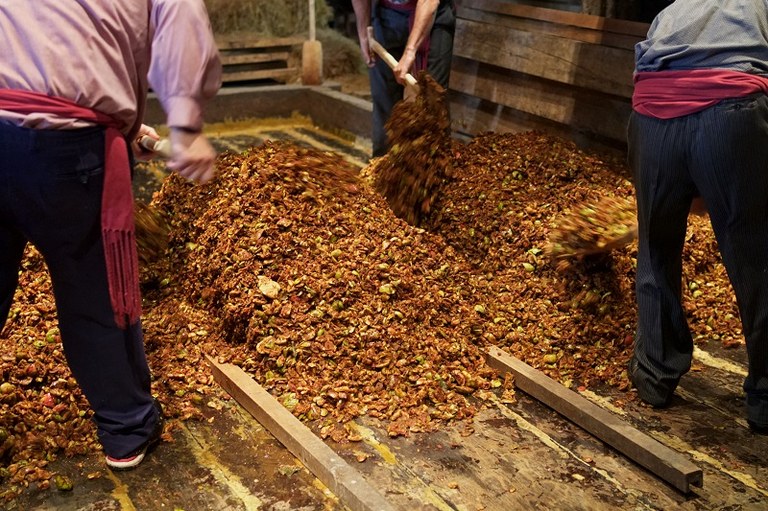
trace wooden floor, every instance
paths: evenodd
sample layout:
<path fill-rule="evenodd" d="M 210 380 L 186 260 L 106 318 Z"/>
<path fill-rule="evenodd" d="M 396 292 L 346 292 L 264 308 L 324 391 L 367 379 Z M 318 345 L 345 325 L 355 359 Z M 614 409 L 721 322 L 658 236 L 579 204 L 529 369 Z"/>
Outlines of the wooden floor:
<path fill-rule="evenodd" d="M 768 511 L 768 437 L 753 435 L 746 426 L 742 387 L 746 364 L 744 349 L 723 349 L 716 341 L 698 346 L 692 371 L 684 377 L 671 408 L 659 411 L 640 405 L 614 406 L 627 398 L 626 394 L 607 389 L 582 393 L 584 397 L 615 413 L 646 434 L 687 457 L 704 471 L 704 485 L 685 496 L 537 401 L 519 392 L 517 404 L 496 403 L 482 410 L 471 425 L 457 423 L 438 432 L 391 440 L 377 421 L 363 418 L 355 423 L 364 441 L 345 445 L 329 444 L 398 510 L 504 511 L 522 509 L 561 510 L 687 510 Z M 27 510 L 145 510 L 200 511 L 211 510 L 328 511 L 343 510 L 346 506 L 235 402 L 223 392 L 206 407 L 207 420 L 179 424 L 172 443 L 162 443 L 137 470 L 121 473 L 107 471 L 100 456 L 55 461 L 51 469 L 70 476 L 75 484 L 73 491 L 29 491 L 5 509 Z M 260 130 L 243 130 L 240 134 L 221 133 L 215 144 L 235 148 L 260 138 L 283 136 L 321 147 L 344 143 L 301 123 L 293 126 L 270 127 L 271 136 Z M 351 160 L 361 160 L 367 148 L 351 147 L 345 150 Z"/>
<path fill-rule="evenodd" d="M 361 464 L 360 469 L 371 483 L 385 492 L 398 509 L 481 510 L 544 509 L 575 510 L 768 510 L 768 437 L 755 435 L 746 426 L 741 388 L 743 362 L 737 351 L 723 351 L 712 345 L 711 351 L 698 353 L 696 369 L 684 378 L 672 408 L 658 411 L 638 404 L 623 411 L 611 406 L 612 399 L 624 400 L 626 396 L 618 392 L 584 393 L 585 397 L 608 409 L 616 412 L 639 430 L 687 457 L 704 472 L 704 484 L 686 496 L 533 399 L 521 394 L 519 403 L 485 410 L 474 420 L 474 433 L 463 437 L 464 427 L 452 427 L 438 433 L 391 440 L 370 420 L 359 421 L 360 427 L 371 436 L 365 445 L 374 452 L 387 454 L 372 457 L 379 462 Z M 702 364 L 701 359 L 717 367 Z"/>
<path fill-rule="evenodd" d="M 136 470 L 124 472 L 107 471 L 101 456 L 79 457 L 54 462 L 52 469 L 69 477 L 75 486 L 72 491 L 64 492 L 53 489 L 41 492 L 30 491 L 15 502 L 16 507 L 8 509 L 44 511 L 118 510 L 129 511 L 181 510 L 188 511 L 219 510 L 288 510 L 319 511 L 344 509 L 334 496 L 266 431 L 235 403 L 215 399 L 211 404 L 221 409 L 210 408 L 208 414 L 210 422 L 189 421 L 179 425 L 179 429 L 174 432 L 174 443 L 161 443 Z"/>
<path fill-rule="evenodd" d="M 753 435 L 744 424 L 739 369 L 743 367 L 740 352 L 711 347 L 698 355 L 696 369 L 683 379 L 675 404 L 665 411 L 634 405 L 623 412 L 611 407 L 611 398 L 625 398 L 621 393 L 584 394 L 587 398 L 620 414 L 635 427 L 686 456 L 704 471 L 704 485 L 686 496 L 533 399 L 520 392 L 516 405 L 497 404 L 482 411 L 471 424 L 472 433 L 468 435 L 467 424 L 457 423 L 438 432 L 390 440 L 377 420 L 362 419 L 355 422 L 363 442 L 331 446 L 398 510 L 504 511 L 517 509 L 600 510 L 768 510 L 768 437 Z M 57 461 L 52 468 L 72 478 L 75 487 L 70 493 L 53 490 L 26 493 L 11 509 L 47 510 L 281 510 L 341 510 L 346 508 L 332 493 L 240 406 L 223 393 L 206 407 L 208 420 L 180 423 L 172 443 L 162 443 L 136 471 L 111 474 L 98 456 Z"/>

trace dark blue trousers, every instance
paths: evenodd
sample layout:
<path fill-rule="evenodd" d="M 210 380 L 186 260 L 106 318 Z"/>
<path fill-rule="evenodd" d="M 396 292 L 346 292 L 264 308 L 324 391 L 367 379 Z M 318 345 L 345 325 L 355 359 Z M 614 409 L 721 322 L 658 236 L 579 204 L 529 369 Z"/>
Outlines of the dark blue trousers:
<path fill-rule="evenodd" d="M 632 113 L 628 134 L 630 164 L 634 173 L 638 211 L 638 251 L 636 288 L 638 311 L 638 329 L 634 355 L 637 361 L 640 382 L 673 391 L 682 375 L 690 369 L 693 345 L 681 301 L 682 253 L 689 209 L 693 196 L 700 194 L 706 203 L 723 261 L 737 299 L 749 361 L 748 374 L 744 383 L 749 419 L 759 425 L 768 427 L 768 97 L 761 93 L 746 98 L 726 100 L 699 113 L 664 121 Z"/>
<path fill-rule="evenodd" d="M 375 66 L 369 70 L 369 75 L 373 107 L 372 153 L 374 157 L 383 156 L 389 149 L 385 126 L 395 104 L 403 98 L 404 87 L 395 80 L 393 72 L 383 60 L 377 59 Z M 456 21 L 451 1 L 442 1 L 436 12 L 434 24 L 430 33 L 430 43 L 427 61 L 427 71 L 434 80 L 447 90 L 449 81 Z M 399 61 L 405 49 L 409 33 L 409 13 L 383 7 L 380 3 L 373 15 L 374 38 Z"/>
<path fill-rule="evenodd" d="M 0 331 L 6 322 L 18 280 L 21 259 L 27 242 L 34 244 L 46 261 L 52 280 L 64 352 L 71 370 L 94 411 L 100 440 L 106 453 L 120 458 L 134 451 L 147 441 L 158 418 L 150 392 L 150 374 L 145 355 L 140 323 L 122 331 L 116 325 L 110 303 L 100 227 L 100 215 L 104 170 L 104 130 L 99 128 L 71 130 L 33 130 L 0 123 Z"/>

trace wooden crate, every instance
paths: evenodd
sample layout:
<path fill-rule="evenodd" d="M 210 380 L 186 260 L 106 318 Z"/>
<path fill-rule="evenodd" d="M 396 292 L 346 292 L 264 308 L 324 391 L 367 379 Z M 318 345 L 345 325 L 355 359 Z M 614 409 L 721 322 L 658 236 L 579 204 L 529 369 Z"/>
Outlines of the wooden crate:
<path fill-rule="evenodd" d="M 573 138 L 592 138 L 616 145 L 624 144 L 633 88 L 634 45 L 645 38 L 649 24 L 490 0 L 464 0 L 459 6 L 451 79 L 453 124 L 456 132 L 472 135 L 485 131 L 515 131 L 538 128 L 554 129 Z"/>
<path fill-rule="evenodd" d="M 223 83 L 259 80 L 273 80 L 277 82 L 285 83 L 298 76 L 300 71 L 291 58 L 296 48 L 304 42 L 304 38 L 298 37 L 270 38 L 266 39 L 252 36 L 231 36 L 217 38 L 216 42 L 220 52 L 223 66 Z"/>

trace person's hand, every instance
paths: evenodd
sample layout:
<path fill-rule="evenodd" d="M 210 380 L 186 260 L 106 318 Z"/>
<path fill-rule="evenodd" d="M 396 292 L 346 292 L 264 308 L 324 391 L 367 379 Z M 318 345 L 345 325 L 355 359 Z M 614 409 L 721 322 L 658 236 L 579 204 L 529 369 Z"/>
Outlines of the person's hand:
<path fill-rule="evenodd" d="M 155 140 L 159 140 L 160 136 L 155 129 L 149 126 L 142 124 L 135 138 L 131 143 L 131 148 L 135 159 L 142 161 L 147 161 L 157 156 L 158 154 L 146 148 L 139 143 L 140 139 L 144 136 L 148 136 Z"/>
<path fill-rule="evenodd" d="M 364 62 L 370 68 L 375 65 L 375 56 L 373 51 L 371 50 L 368 37 L 367 32 L 363 32 L 359 34 L 360 47 Z"/>
<path fill-rule="evenodd" d="M 188 180 L 204 183 L 214 177 L 216 153 L 206 136 L 201 133 L 190 132 L 181 129 L 171 128 L 170 137 L 172 155 L 166 166 Z"/>
<path fill-rule="evenodd" d="M 409 74 L 414 64 L 416 56 L 416 49 L 407 47 L 404 52 L 397 65 L 393 70 L 395 78 L 399 84 L 406 85 L 406 75 Z"/>

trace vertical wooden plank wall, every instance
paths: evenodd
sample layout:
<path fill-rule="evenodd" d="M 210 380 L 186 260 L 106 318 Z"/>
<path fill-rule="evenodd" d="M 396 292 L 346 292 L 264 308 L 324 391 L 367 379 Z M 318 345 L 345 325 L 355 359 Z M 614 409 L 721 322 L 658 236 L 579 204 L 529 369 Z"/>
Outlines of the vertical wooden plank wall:
<path fill-rule="evenodd" d="M 470 136 L 489 131 L 501 132 L 546 129 L 580 142 L 596 141 L 598 145 L 621 146 L 625 144 L 626 125 L 631 108 L 632 76 L 634 65 L 634 45 L 646 37 L 648 24 L 516 4 L 495 0 L 459 0 L 457 12 L 458 17 L 450 86 L 453 130 Z"/>

